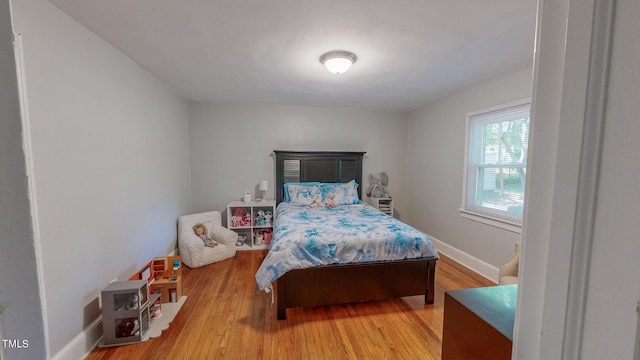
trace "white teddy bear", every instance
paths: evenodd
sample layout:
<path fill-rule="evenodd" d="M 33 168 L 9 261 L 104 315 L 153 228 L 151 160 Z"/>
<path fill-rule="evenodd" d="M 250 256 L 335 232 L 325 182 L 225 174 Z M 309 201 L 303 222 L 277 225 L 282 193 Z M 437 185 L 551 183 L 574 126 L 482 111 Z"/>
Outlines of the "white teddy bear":
<path fill-rule="evenodd" d="M 322 197 L 321 194 L 315 194 L 313 201 L 310 206 L 311 207 L 313 208 L 324 207 L 324 205 L 322 201 Z"/>

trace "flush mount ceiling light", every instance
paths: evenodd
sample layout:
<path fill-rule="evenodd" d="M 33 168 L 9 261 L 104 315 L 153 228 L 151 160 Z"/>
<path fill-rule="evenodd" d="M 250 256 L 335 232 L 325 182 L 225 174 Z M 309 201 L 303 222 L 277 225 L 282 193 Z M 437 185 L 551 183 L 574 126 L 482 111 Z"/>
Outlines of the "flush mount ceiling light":
<path fill-rule="evenodd" d="M 338 50 L 326 53 L 321 56 L 319 60 L 331 73 L 337 74 L 341 74 L 347 71 L 356 60 L 357 59 L 356 55 L 352 53 L 347 51 Z"/>

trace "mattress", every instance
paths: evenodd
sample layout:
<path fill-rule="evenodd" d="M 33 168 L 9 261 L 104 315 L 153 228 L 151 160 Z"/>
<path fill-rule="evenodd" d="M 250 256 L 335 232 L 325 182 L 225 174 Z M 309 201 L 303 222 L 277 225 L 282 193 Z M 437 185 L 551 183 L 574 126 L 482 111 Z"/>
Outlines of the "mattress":
<path fill-rule="evenodd" d="M 360 263 L 424 258 L 438 259 L 437 251 L 427 236 L 418 230 L 386 214 L 363 202 L 349 205 L 340 205 L 335 208 L 315 208 L 283 202 L 277 206 L 274 227 L 274 232 L 269 252 L 256 273 L 256 280 L 260 289 L 269 291 L 272 283 L 290 270 L 326 265 Z"/>

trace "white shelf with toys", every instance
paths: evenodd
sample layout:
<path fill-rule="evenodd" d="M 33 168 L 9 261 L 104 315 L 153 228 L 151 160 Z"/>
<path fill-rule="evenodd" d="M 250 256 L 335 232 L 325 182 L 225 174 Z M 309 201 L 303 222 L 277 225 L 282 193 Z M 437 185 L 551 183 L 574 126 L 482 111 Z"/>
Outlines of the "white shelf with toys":
<path fill-rule="evenodd" d="M 268 249 L 273 233 L 273 225 L 275 218 L 276 201 L 272 200 L 266 200 L 264 201 L 252 201 L 248 202 L 240 201 L 236 201 L 230 202 L 227 206 L 227 228 L 238 233 L 238 237 L 237 250 L 249 250 Z"/>

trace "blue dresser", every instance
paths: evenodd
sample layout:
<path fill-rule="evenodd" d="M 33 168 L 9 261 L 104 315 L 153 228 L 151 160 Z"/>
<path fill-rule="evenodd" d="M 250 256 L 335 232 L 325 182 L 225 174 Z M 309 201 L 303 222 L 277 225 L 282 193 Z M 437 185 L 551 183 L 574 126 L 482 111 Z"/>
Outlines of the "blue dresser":
<path fill-rule="evenodd" d="M 444 319 L 442 349 L 442 360 L 458 360 L 464 359 L 483 360 L 490 360 L 511 359 L 511 353 L 517 294 L 517 285 L 506 285 L 449 291 L 445 291 Z"/>

